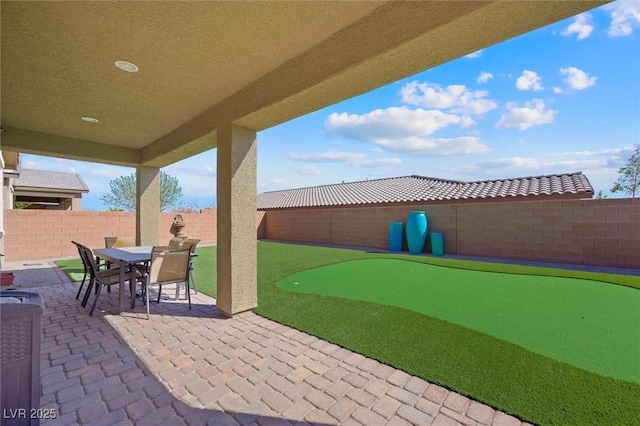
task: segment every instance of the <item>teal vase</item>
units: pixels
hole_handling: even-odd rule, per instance
[[[432,232],[431,235],[431,240],[432,254],[435,256],[441,256],[444,254],[443,243],[443,234],[439,232]]]
[[[389,222],[389,238],[388,247],[389,251],[394,252],[401,252],[402,249],[403,226],[402,222]]]
[[[427,234],[427,219],[424,211],[411,211],[408,218],[406,226],[406,233],[408,246],[410,254],[421,254],[423,251]]]

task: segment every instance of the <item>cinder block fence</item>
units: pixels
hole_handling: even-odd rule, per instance
[[[71,243],[72,239],[91,247],[103,247],[105,236],[135,236],[135,213],[128,212],[65,211],[43,210],[6,210],[6,214],[5,261],[57,258],[77,255],[77,249]],[[201,244],[214,244],[217,240],[217,213],[215,209],[207,209],[197,213],[181,213],[187,225],[183,232],[189,237],[201,239]],[[169,232],[174,216],[178,213],[162,213],[159,228],[161,242],[167,242],[174,236]],[[256,212],[256,227],[259,237],[262,238],[264,212]]]
[[[405,222],[410,210],[424,210],[428,216],[429,232],[443,232],[445,253],[464,255],[604,266],[640,268],[640,199],[607,199],[603,200],[564,200],[554,201],[465,203],[428,205],[424,204],[381,206],[295,209],[260,211],[256,212],[256,230],[258,238],[287,241],[369,247],[383,249],[387,247],[388,223],[394,221]],[[7,210],[6,214],[5,261],[66,257],[75,255],[75,248],[69,241],[75,240],[94,247],[103,247],[105,236],[135,236],[135,214],[123,212],[61,211],[33,210]],[[200,213],[182,213],[187,225],[184,232],[191,237],[201,239],[203,244],[216,243],[217,210],[204,210]],[[161,242],[171,238],[169,231],[175,213],[163,213],[160,228]],[[431,252],[428,243],[424,251]]]
[[[640,268],[640,199],[609,199],[603,200],[569,200],[557,201],[470,203],[427,205],[423,204],[365,207],[270,210],[266,215],[266,237],[270,239],[379,248],[387,248],[388,223],[394,221],[406,222],[410,210],[426,211],[429,232],[443,232],[445,253],[463,255],[590,265]],[[430,243],[424,250],[430,253]]]

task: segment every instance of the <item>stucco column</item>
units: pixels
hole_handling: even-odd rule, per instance
[[[157,245],[159,241],[160,201],[160,169],[155,167],[138,166],[136,170],[136,239],[137,245]]]
[[[257,307],[257,278],[256,197],[256,132],[236,125],[229,124],[218,128],[217,135],[217,305],[228,317]]]
[[[4,210],[5,192],[8,191],[8,183],[8,179],[3,179],[4,169],[4,164],[1,160],[1,151],[0,154],[0,165],[3,165],[0,168],[0,180],[3,184],[2,189],[0,195],[0,229],[4,233],[0,237],[0,254],[4,255],[5,249],[5,236],[6,228],[4,216]],[[0,270],[4,269],[3,268],[3,256],[0,256]]]

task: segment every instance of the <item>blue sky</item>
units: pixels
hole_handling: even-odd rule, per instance
[[[619,168],[640,144],[640,2],[636,0],[619,0],[613,3],[502,43],[269,129],[258,134],[258,192],[414,174],[458,180],[483,180],[581,171],[585,173],[596,191],[601,190],[609,196]],[[91,190],[83,199],[84,209],[105,210],[100,198],[109,189],[109,179],[132,173],[134,169],[28,155],[23,155],[23,167],[79,173]],[[205,207],[215,203],[216,173],[216,151],[212,150],[164,168],[165,172],[177,177],[183,189],[185,203]]]

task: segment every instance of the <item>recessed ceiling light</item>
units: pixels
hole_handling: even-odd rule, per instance
[[[130,62],[126,61],[119,60],[115,62],[115,66],[124,71],[134,73],[132,72],[137,72],[139,69],[136,65]]]
[[[88,116],[81,116],[82,120],[87,121],[85,122],[95,123],[99,122],[99,120],[95,118]]]

